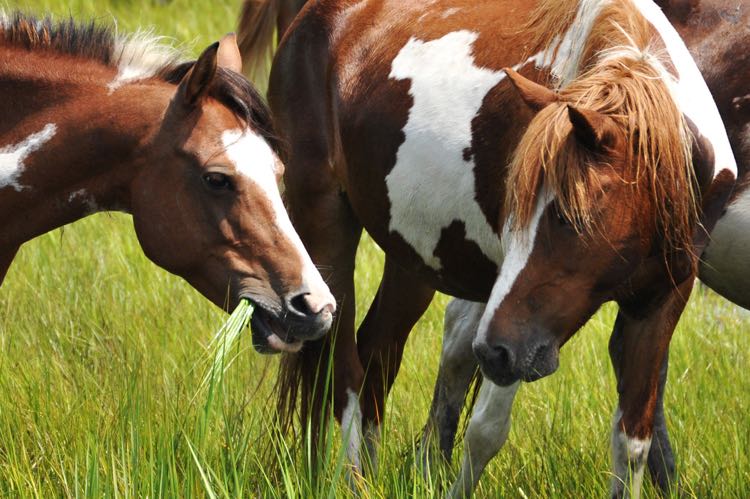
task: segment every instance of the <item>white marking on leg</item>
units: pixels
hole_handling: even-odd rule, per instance
[[[57,128],[55,124],[49,123],[41,131],[30,135],[20,143],[4,147],[0,149],[0,189],[11,186],[19,192],[29,187],[20,184],[20,177],[25,169],[24,161],[33,153],[38,150],[56,134]]]
[[[356,393],[347,388],[347,403],[342,413],[341,428],[344,447],[348,458],[357,471],[361,471],[360,453],[362,434],[362,416],[359,399]]]
[[[712,96],[696,64],[680,36],[659,7],[651,0],[632,0],[635,5],[646,19],[652,24],[663,40],[672,62],[679,74],[678,82],[664,70],[665,79],[680,109],[698,128],[700,132],[712,145],[715,157],[714,168],[714,176],[725,169],[737,176],[737,166],[723,122]]]
[[[629,437],[622,431],[620,423],[623,412],[619,409],[615,413],[612,435],[612,452],[614,471],[614,476],[612,480],[612,495],[618,497],[627,497],[636,499],[640,497],[645,466],[651,443],[651,438],[643,439]]]
[[[482,251],[490,260],[499,263],[502,257],[499,241],[476,200],[475,189],[474,160],[464,160],[464,151],[472,146],[471,122],[478,112],[487,93],[505,77],[505,73],[476,66],[472,54],[472,45],[478,37],[477,33],[464,30],[450,33],[438,39],[425,42],[412,38],[405,44],[393,61],[390,78],[411,81],[409,93],[414,101],[404,128],[405,140],[398,150],[396,164],[385,178],[391,207],[389,230],[399,233],[415,250],[426,264],[439,271],[442,263],[433,255],[443,230],[456,220],[464,221],[467,239],[476,242]]]
[[[453,498],[458,498],[470,496],[487,464],[499,451],[507,439],[510,429],[512,404],[521,382],[505,387],[496,385],[485,379],[481,387],[466,433],[464,443],[464,455],[457,481],[453,485],[449,495]]]
[[[311,259],[300,238],[293,226],[281,198],[276,179],[280,161],[264,139],[251,131],[231,130],[223,132],[222,140],[227,156],[235,165],[237,172],[258,186],[265,195],[274,212],[274,220],[280,231],[291,243],[296,249],[302,265],[303,286],[312,294],[324,298],[330,306],[331,313],[335,312],[335,301],[331,293]]]
[[[528,226],[524,228],[512,229],[513,223],[513,214],[509,216],[504,225],[503,230],[502,240],[506,255],[498,277],[494,285],[488,302],[480,322],[475,342],[486,342],[488,337],[488,329],[490,322],[506,297],[520,274],[526,265],[533,249],[540,220],[548,205],[553,201],[554,197],[544,186],[538,196],[534,213]]]

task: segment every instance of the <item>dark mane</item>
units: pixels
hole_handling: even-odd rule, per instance
[[[42,19],[17,11],[6,14],[0,11],[0,44],[9,45],[29,50],[47,50],[56,53],[96,61],[106,66],[116,68],[120,65],[136,62],[138,58],[148,59],[149,73],[142,79],[153,78],[177,85],[192,67],[195,61],[183,61],[180,53],[172,47],[159,43],[159,37],[145,37],[141,34],[126,36],[118,35],[113,27],[92,21],[79,21],[72,18],[57,21],[48,16]],[[261,135],[277,153],[281,153],[280,141],[274,132],[270,112],[262,97],[243,76],[218,67],[217,76],[208,95],[227,107],[245,124]]]

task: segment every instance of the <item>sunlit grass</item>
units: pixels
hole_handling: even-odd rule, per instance
[[[234,363],[209,397],[201,387],[211,360],[209,341],[227,318],[181,280],[155,267],[141,253],[128,216],[103,213],[37,239],[22,248],[0,291],[0,497],[352,497],[344,478],[346,464],[335,431],[328,435],[322,467],[308,466],[310,444],[281,433],[273,424],[272,390],[279,358],[255,354],[249,334],[240,335],[231,353]],[[484,497],[606,497],[609,479],[609,430],[616,401],[615,384],[607,354],[607,342],[616,310],[608,305],[562,350],[560,372],[519,390],[509,443],[484,474],[478,494]],[[747,333],[750,317],[709,292],[696,291],[673,340],[666,405],[683,491],[693,497],[750,497],[750,425]],[[413,464],[416,441],[427,415],[438,363],[445,296],[439,296],[412,333],[385,420],[379,476],[362,484],[365,497],[437,497],[455,469],[438,472],[425,481]],[[171,2],[20,0],[20,5],[116,20],[124,31],[155,24],[161,32],[193,46],[192,54],[234,27],[239,3],[177,0]],[[356,277],[359,321],[377,290],[383,260],[379,250],[367,239],[360,250]]]

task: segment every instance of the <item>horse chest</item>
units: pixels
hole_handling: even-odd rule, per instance
[[[458,31],[428,42],[412,39],[407,42],[394,59],[389,77],[395,80],[409,80],[409,92],[413,102],[403,132],[404,140],[398,149],[395,164],[385,179],[390,208],[388,229],[402,238],[419,256],[426,266],[443,275],[452,265],[446,260],[467,257],[459,253],[467,250],[499,267],[503,259],[499,236],[488,221],[477,199],[476,165],[470,152],[472,147],[472,121],[478,114],[487,93],[505,77],[505,73],[475,66],[471,53],[472,45],[478,35],[468,31]]]

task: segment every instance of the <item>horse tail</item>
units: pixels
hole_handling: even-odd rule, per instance
[[[244,72],[249,79],[257,85],[266,86],[275,47],[274,38],[278,21],[281,5],[286,0],[245,0],[239,17],[238,38],[239,49],[242,55]]]

